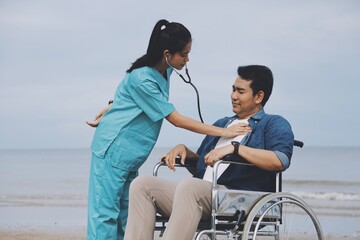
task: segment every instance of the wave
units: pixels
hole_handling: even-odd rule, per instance
[[[360,182],[358,181],[351,181],[333,180],[311,180],[291,179],[284,179],[283,182],[284,184],[301,185],[315,185],[313,184],[320,185],[339,186],[359,186],[360,188]]]
[[[0,195],[0,200],[22,199],[33,200],[82,200],[87,199],[87,196],[83,195],[78,195],[62,194],[64,195],[57,194],[53,195],[35,194],[10,194],[8,195]]]
[[[18,207],[22,206],[43,207],[87,207],[87,197],[82,195],[32,195],[14,194],[12,195],[0,195],[0,207]]]
[[[360,195],[352,193],[330,192],[315,192],[293,191],[288,191],[291,193],[301,198],[305,199],[326,200],[333,201],[337,200],[344,201],[360,201]],[[28,195],[16,194],[14,195],[0,195],[0,202],[11,200],[39,200],[37,201],[46,200],[53,200],[64,201],[68,200],[77,201],[86,201],[88,196],[78,195]]]
[[[291,193],[301,198],[306,199],[329,200],[332,201],[338,200],[343,201],[360,201],[360,195],[351,193],[330,192],[319,192],[315,193],[309,192],[301,192],[295,191]]]

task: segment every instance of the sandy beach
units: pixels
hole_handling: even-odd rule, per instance
[[[68,195],[54,196],[33,196],[13,195],[5,197],[0,195],[0,207],[1,211],[0,220],[0,240],[82,240],[86,239],[86,200],[85,196]],[[328,230],[324,232],[326,240],[335,240],[346,239],[351,240],[360,239],[358,232],[352,234],[334,233]],[[338,226],[336,223],[344,224],[345,222],[358,220],[355,218],[343,218],[336,216],[330,226]],[[330,220],[330,216],[324,216],[320,214],[320,219],[324,220]],[[158,237],[155,237],[154,240],[162,240]],[[222,240],[227,238],[222,237],[217,239]]]
[[[56,203],[48,203],[54,201],[54,199],[42,203],[31,207],[28,201],[25,206],[12,206],[2,207],[2,215],[0,215],[0,240],[86,240],[86,205],[84,199],[75,201],[71,199],[72,205],[66,200],[60,201],[57,199]],[[326,240],[338,240],[342,239],[349,240],[359,240],[360,236],[357,232],[354,234],[335,233],[327,231],[324,234]],[[356,218],[350,219],[344,220],[346,219],[337,219],[336,222],[343,224],[349,220],[352,221],[356,221]],[[0,198],[0,206],[5,204],[5,202],[9,203],[10,202]],[[154,240],[162,240],[158,236],[158,232],[154,234]],[[224,240],[227,238],[222,236],[217,239],[219,240]],[[301,236],[295,239],[303,239]],[[6,220],[3,216],[7,216]],[[78,203],[83,201],[83,204]],[[25,201],[20,201],[24,203]]]
[[[87,199],[87,194],[89,170],[89,151],[80,149],[81,150],[27,151],[0,151],[0,207],[0,240],[75,240],[86,239]],[[322,226],[326,240],[331,239],[360,240],[359,218],[360,219],[358,167],[351,168],[346,175],[335,175],[340,166],[328,167],[328,172],[322,172],[321,179],[331,179],[331,181],[316,181],[317,171],[311,176],[309,171],[295,164],[300,163],[319,169],[320,167],[306,161],[316,154],[317,149],[308,153],[304,151],[305,155],[301,157],[303,161],[294,161],[294,169],[298,169],[293,173],[289,172],[285,177],[284,189],[296,190],[297,194],[306,200],[316,213]],[[141,174],[151,174],[154,163],[149,161],[142,168]],[[351,166],[358,163],[358,151],[347,157]],[[307,179],[316,179],[308,182],[298,180],[297,174],[307,172]],[[157,159],[165,151],[159,148],[150,159]],[[163,170],[161,176],[174,177],[165,174],[173,174]],[[323,161],[331,161],[328,155]],[[180,169],[177,173],[182,177]],[[340,177],[347,177],[343,181]],[[156,240],[161,240],[157,236]]]

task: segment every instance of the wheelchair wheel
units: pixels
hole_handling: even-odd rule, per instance
[[[289,239],[324,239],[322,230],[319,222],[315,214],[309,206],[302,200],[298,197],[289,193],[284,193],[280,192],[267,195],[257,202],[250,212],[245,223],[243,231],[242,240],[255,239],[274,239],[278,240]]]

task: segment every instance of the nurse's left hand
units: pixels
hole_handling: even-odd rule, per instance
[[[101,120],[104,114],[111,108],[112,104],[112,103],[110,104],[96,115],[94,120],[92,121],[86,121],[87,124],[92,127],[97,127]]]

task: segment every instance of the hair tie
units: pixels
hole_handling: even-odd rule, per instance
[[[161,30],[163,30],[167,28],[170,23],[171,22],[165,21],[165,24],[164,22],[160,29]]]

